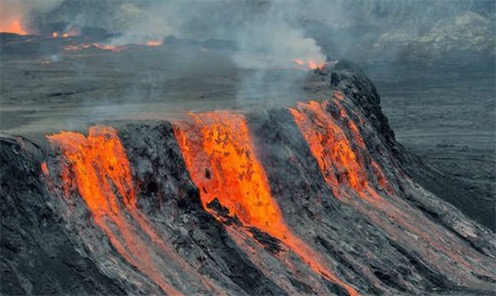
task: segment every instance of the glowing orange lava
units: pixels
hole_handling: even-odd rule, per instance
[[[195,122],[191,123],[180,122],[174,125],[174,132],[191,178],[200,190],[201,201],[205,209],[218,219],[223,220],[217,213],[206,206],[216,197],[222,205],[228,209],[230,216],[237,216],[244,225],[255,227],[277,238],[285,243],[309,265],[313,270],[345,288],[352,295],[358,295],[355,290],[326,269],[318,255],[300,239],[293,235],[286,225],[278,206],[272,197],[267,177],[262,166],[256,157],[251,141],[246,119],[243,115],[224,112],[209,112],[197,114],[189,114]]]
[[[153,47],[162,45],[163,42],[160,40],[151,40],[147,42],[144,44],[147,46]]]
[[[41,165],[41,169],[43,174],[48,177],[49,175],[49,171],[48,169],[47,164],[48,163],[44,162]]]
[[[78,36],[80,33],[79,29],[74,28],[66,32],[61,33],[57,32],[52,32],[51,36],[54,38],[67,38],[71,37]]]
[[[93,44],[88,44],[68,45],[63,48],[67,51],[76,51],[93,47],[103,50],[115,52],[120,52],[125,50],[128,48],[125,46],[119,46],[103,44],[95,43],[91,43]]]
[[[313,70],[318,69],[323,69],[323,68],[325,65],[325,63],[320,63],[320,64],[316,62],[312,61],[308,61],[308,65],[309,69]]]
[[[0,32],[11,33],[13,33],[21,35],[26,35],[27,33],[25,29],[23,27],[22,23],[20,19],[17,19],[7,24],[0,26]]]
[[[115,130],[109,127],[91,127],[87,138],[82,134],[71,132],[62,132],[58,134],[47,136],[51,145],[60,149],[67,161],[69,168],[61,172],[64,189],[67,199],[72,189],[71,175],[74,177],[77,190],[85,202],[96,223],[106,234],[117,251],[129,262],[151,278],[166,292],[173,295],[179,295],[150,257],[153,252],[148,241],[143,240],[137,233],[135,226],[129,223],[121,213],[121,209],[135,210],[136,196],[131,177],[129,162]],[[48,176],[47,166],[42,164],[42,171]],[[120,237],[115,236],[114,227],[117,227]],[[142,226],[143,221],[137,221]]]
[[[326,181],[336,197],[342,201],[354,207],[361,213],[368,217],[376,225],[386,231],[391,238],[411,247],[451,277],[459,276],[458,280],[468,280],[477,282],[470,273],[464,274],[463,266],[469,270],[477,270],[482,274],[488,274],[487,270],[478,266],[480,258],[466,249],[466,245],[458,240],[452,233],[444,231],[421,212],[411,206],[396,195],[391,185],[379,164],[375,161],[364,156],[369,153],[362,136],[357,126],[350,117],[344,106],[345,101],[343,93],[337,92],[332,106],[339,115],[338,119],[332,118],[329,101],[318,102],[312,101],[298,104],[296,109],[290,109],[291,114],[308,144],[312,153],[316,160]],[[386,194],[381,197],[375,189],[382,189]],[[359,116],[356,121],[362,122]],[[361,199],[353,199],[354,195]],[[367,206],[362,201],[368,202]]]
[[[324,63],[318,63],[312,60],[306,61],[305,61],[301,59],[294,59],[293,62],[294,63],[297,65],[301,66],[305,66],[307,68],[311,70],[322,69],[324,68],[326,64]]]
[[[76,51],[89,48],[93,46],[92,44],[80,44],[78,45],[68,45],[63,48],[67,51]]]
[[[332,189],[335,196],[339,198],[343,196],[349,196],[350,190],[359,193],[362,198],[369,199],[381,199],[380,197],[370,185],[367,176],[367,170],[364,164],[360,162],[352,147],[351,143],[342,129],[333,119],[330,113],[325,110],[330,104],[326,101],[321,103],[314,101],[303,103],[298,103],[296,109],[290,109],[290,111],[310,147],[312,153],[316,159],[324,177]],[[357,137],[356,142],[363,146],[363,141],[357,132],[353,135]]]
[[[113,45],[105,44],[93,43],[93,47],[94,46],[100,49],[104,50],[108,50],[114,52],[118,52],[122,51],[126,49],[126,47],[122,46]]]
[[[216,196],[225,207],[230,210],[230,215],[237,214],[243,223],[254,226],[263,230],[276,229],[280,232],[288,232],[282,220],[279,209],[271,197],[268,182],[261,166],[256,159],[249,142],[248,127],[242,115],[217,112],[215,113],[191,114],[199,130],[195,131],[193,126],[182,129],[175,129],[175,134],[182,149],[186,164],[194,181],[202,192],[202,199],[203,205],[207,210],[207,206]],[[233,197],[239,195],[237,199]]]

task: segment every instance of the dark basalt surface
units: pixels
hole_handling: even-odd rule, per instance
[[[344,61],[332,68],[316,72],[308,82],[308,87],[319,99],[332,98],[332,92],[341,91],[347,97],[343,108],[350,114],[362,115],[365,123],[359,130],[364,139],[366,150],[360,157],[377,163],[383,169],[400,200],[390,200],[395,207],[424,219],[417,226],[441,235],[452,244],[466,251],[466,256],[480,260],[449,275],[438,259],[423,256],[424,247],[411,244],[410,233],[401,225],[395,225],[398,231],[377,222],[375,208],[358,202],[358,206],[341,202],[328,186],[310,149],[288,110],[282,108],[248,113],[247,119],[252,139],[268,178],[271,191],[290,229],[331,264],[335,275],[365,295],[385,294],[491,295],[496,285],[496,273],[481,274],[485,266],[495,265],[496,243],[492,231],[476,222],[489,226],[487,218],[471,210],[474,206],[454,180],[442,177],[397,143],[380,106],[380,98],[373,84],[352,63]],[[281,241],[259,229],[243,224],[216,199],[207,206],[223,220],[215,218],[202,207],[199,190],[194,184],[185,164],[170,123],[162,120],[115,124],[129,160],[138,195],[138,208],[158,231],[163,242],[171,248],[171,258],[181,257],[186,267],[176,262],[162,266],[164,273],[170,275],[174,287],[185,294],[214,294],[221,290],[233,295],[265,295],[312,294],[349,295],[343,287],[314,272]],[[46,160],[50,171],[56,170],[62,152],[36,145],[23,137],[0,137],[1,151],[1,279],[0,291],[2,295],[79,294],[165,294],[162,289],[133,265],[121,258],[103,232],[95,226],[91,214],[79,196],[67,200],[49,188],[61,186],[56,182],[48,185],[41,171],[41,163]],[[205,279],[217,288],[205,288],[201,279]],[[333,114],[336,106],[330,103],[327,112]],[[443,200],[453,203],[458,209]]]
[[[120,132],[121,140],[125,146],[133,168],[136,179],[140,185],[138,189],[140,193],[139,206],[152,220],[158,229],[167,229],[171,236],[170,239],[173,246],[182,257],[196,266],[200,274],[207,275],[223,283],[226,290],[230,289],[237,294],[264,295],[276,295],[283,294],[283,290],[261,273],[253,263],[249,261],[228,235],[224,227],[220,224],[209,214],[202,209],[198,189],[191,181],[169,123],[128,124]]]
[[[4,138],[0,141],[1,147],[0,165],[1,185],[1,233],[0,237],[1,255],[1,274],[0,291],[4,295],[95,294],[124,294],[125,292],[118,283],[101,272],[96,266],[93,258],[88,257],[86,250],[80,248],[73,243],[70,235],[61,222],[61,213],[57,213],[43,181],[40,177],[40,161],[42,157],[40,148],[25,139],[12,137]]]

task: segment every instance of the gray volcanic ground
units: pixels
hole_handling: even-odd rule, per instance
[[[9,56],[2,59],[2,80],[3,84],[2,107],[2,129],[6,131],[29,133],[77,126],[94,121],[109,120],[141,115],[154,116],[163,116],[197,109],[204,110],[235,106],[236,86],[236,73],[232,63],[221,54],[201,51],[201,47],[192,47],[188,46],[176,47],[167,46],[159,48],[144,48],[116,53],[93,48],[74,52],[63,52],[57,56],[60,61],[50,61],[50,55],[40,56]]]
[[[478,64],[461,67],[446,67],[422,69],[407,66],[369,67],[366,71],[377,86],[382,98],[381,104],[397,137],[398,141],[417,154],[426,163],[446,174],[462,181],[459,185],[466,187],[470,193],[470,199],[477,199],[474,207],[468,209],[476,216],[481,214],[489,227],[495,228],[496,178],[495,174],[496,160],[496,69],[490,60],[487,64]],[[452,200],[456,204],[463,207],[463,202]]]
[[[232,51],[226,50],[213,50],[199,44],[167,44],[156,47],[143,46],[118,52],[98,49],[94,47],[75,51],[57,49],[41,54],[36,50],[40,46],[47,45],[57,40],[44,39],[33,41],[38,47],[24,54],[18,54],[17,50],[22,50],[26,43],[8,45],[3,48],[1,63],[2,95],[1,125],[3,131],[25,134],[59,130],[62,126],[76,128],[85,124],[105,120],[113,120],[149,118],[164,118],[179,115],[186,112],[230,108],[254,108],[262,106],[281,105],[293,102],[304,97],[304,93],[300,89],[307,74],[306,69],[273,69],[265,71],[262,79],[252,87],[259,93],[243,94],[245,80],[257,71],[253,70],[236,68],[231,59]]]

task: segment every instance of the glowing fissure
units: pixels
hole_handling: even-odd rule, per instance
[[[114,129],[107,127],[91,127],[87,138],[81,134],[72,132],[62,132],[58,134],[47,136],[51,145],[60,149],[63,153],[69,168],[61,170],[64,193],[70,199],[70,192],[73,188],[70,179],[74,178],[76,187],[91,213],[96,224],[104,231],[117,251],[131,264],[148,276],[167,293],[173,295],[181,294],[174,289],[156,264],[157,259],[154,255],[154,251],[148,242],[142,238],[135,226],[129,222],[121,211],[123,206],[136,220],[140,226],[154,242],[158,241],[147,222],[136,212],[136,193],[132,182],[130,169],[126,154]],[[43,172],[48,175],[48,170],[42,165]],[[114,233],[116,227],[119,233]]]
[[[203,207],[219,220],[224,220],[214,211],[208,208],[208,204],[217,198],[222,205],[228,209],[230,217],[237,216],[244,225],[255,227],[282,241],[316,272],[345,288],[350,295],[357,295],[356,291],[349,285],[342,281],[324,267],[320,256],[304,242],[293,234],[286,225],[278,206],[272,197],[267,177],[262,166],[256,157],[250,138],[248,126],[244,115],[225,112],[206,112],[208,113],[190,114],[193,122],[178,122],[174,124],[174,132],[188,170],[193,181],[199,189]]]
[[[333,101],[340,117],[338,121],[334,119],[328,110],[330,106],[328,101],[319,102],[313,101],[298,104],[296,108],[290,111],[317,162],[326,181],[333,192],[335,197],[344,202],[353,206],[387,232],[391,237],[408,245],[420,252],[428,261],[433,262],[447,273],[453,275],[452,271],[458,269],[457,265],[468,267],[481,273],[490,276],[490,271],[479,268],[480,264],[470,264],[480,262],[482,257],[468,255],[473,253],[457,238],[453,234],[443,231],[426,217],[396,196],[392,187],[381,168],[374,160],[365,161],[364,157],[359,156],[367,154],[365,143],[358,128],[341,104],[344,99],[343,93],[337,92]],[[386,192],[387,200],[380,196],[377,189]],[[474,277],[463,273],[461,280]],[[372,210],[362,202],[372,205],[377,210]],[[448,264],[445,255],[453,260]],[[401,225],[405,230],[399,229],[396,225]],[[361,198],[356,201],[355,196]]]

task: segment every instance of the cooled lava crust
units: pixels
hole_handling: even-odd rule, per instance
[[[380,108],[380,99],[372,83],[351,63],[343,61],[334,66],[316,71],[307,86],[316,96],[291,107],[252,111],[227,110],[188,114],[187,118],[173,121],[145,121],[93,126],[87,131],[65,131],[46,135],[47,144],[35,143],[23,137],[9,136],[1,138],[2,213],[1,230],[2,265],[0,291],[5,295],[87,294],[230,295],[400,295],[427,294],[490,295],[496,288],[496,241],[493,233],[476,216],[468,217],[446,200],[467,205],[468,194],[456,188],[456,183],[428,167],[398,144]]]

